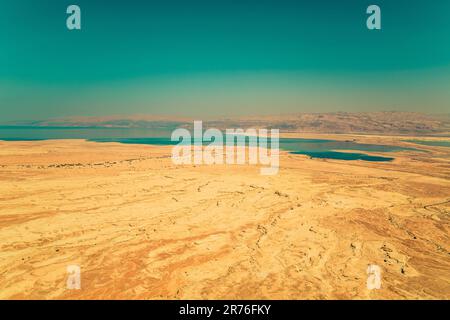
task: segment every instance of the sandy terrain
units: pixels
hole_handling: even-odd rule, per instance
[[[310,159],[306,156],[281,154],[279,175],[262,177],[257,166],[220,165],[174,166],[170,158],[170,147],[87,142],[79,140],[33,142],[0,142],[0,299],[178,299],[182,298],[237,299],[412,299],[433,298],[450,299],[449,219],[450,207],[450,152],[448,148],[419,146],[429,152],[405,152],[391,153],[397,158],[391,163]],[[398,141],[399,137],[326,135],[338,139],[355,139],[360,142],[414,145]],[[81,266],[81,290],[66,290],[67,266],[72,264]],[[382,285],[380,290],[368,290],[366,269],[370,263],[381,267]]]

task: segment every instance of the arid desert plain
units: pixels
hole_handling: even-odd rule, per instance
[[[391,162],[350,161],[317,159],[281,152],[279,174],[272,176],[260,175],[258,165],[174,165],[171,160],[171,147],[91,142],[80,140],[56,140],[0,143],[0,299],[450,299],[449,215],[450,211],[450,149],[446,147],[421,146],[403,141],[406,137],[386,136],[304,134],[300,137],[354,139],[358,142],[397,145],[417,148],[423,151],[405,151],[388,153],[396,159]],[[79,265],[81,269],[81,288],[77,290],[66,289],[67,265]],[[370,290],[366,286],[368,264],[381,268],[381,288]]]

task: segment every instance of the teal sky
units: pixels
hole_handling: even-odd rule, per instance
[[[247,114],[272,114],[296,112],[364,111],[392,110],[448,113],[450,108],[450,0],[388,0],[297,1],[233,0],[185,1],[35,0],[0,0],[0,121],[45,119],[54,117],[123,114],[170,114],[194,116],[217,116]],[[382,31],[371,31],[366,28],[366,7],[371,4],[380,5],[382,15]],[[66,27],[66,7],[71,4],[79,4],[82,14],[82,30],[69,31]]]

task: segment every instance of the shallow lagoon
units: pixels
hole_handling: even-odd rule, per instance
[[[294,138],[292,139],[280,139],[280,149],[291,151],[292,154],[301,154],[310,156],[312,158],[319,158],[345,160],[349,160],[380,161],[384,162],[393,160],[393,157],[389,157],[373,156],[361,153],[341,152],[335,150],[352,150],[372,152],[391,152],[408,150],[412,150],[414,149],[387,145],[365,144],[358,143],[351,141],[325,140],[317,139],[304,139]]]
[[[422,145],[435,146],[450,147],[450,140],[446,141],[439,140],[441,141],[433,140],[404,140],[404,141]]]
[[[360,160],[369,161],[382,162],[391,161],[395,158],[388,157],[372,156],[360,153],[339,152],[335,151],[298,151],[296,152],[290,152],[293,154],[301,154],[310,156],[312,158],[334,159],[343,160]]]

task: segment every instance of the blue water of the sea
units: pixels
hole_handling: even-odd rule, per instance
[[[0,140],[11,141],[28,141],[58,139],[85,139],[90,141],[103,142],[115,142],[131,144],[166,145],[176,145],[179,141],[171,141],[170,136],[174,128],[116,128],[94,127],[46,127],[20,126],[0,126]],[[315,139],[285,138],[280,138],[279,144],[281,149],[291,152],[293,154],[300,154],[307,155],[313,158],[321,158],[345,160],[386,161],[392,161],[394,157],[374,156],[368,155],[360,152],[380,152],[382,153],[409,150],[415,150],[413,149],[387,145],[363,144],[352,141],[346,141]],[[354,150],[359,152],[347,152],[348,150]],[[346,152],[338,151],[345,150]]]

